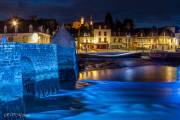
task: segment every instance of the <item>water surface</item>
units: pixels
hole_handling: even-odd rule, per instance
[[[76,84],[75,89],[68,90],[66,89],[59,91],[59,94],[50,97],[42,100],[36,101],[36,107],[32,107],[34,112],[30,112],[26,115],[27,119],[32,120],[103,120],[169,120],[179,120],[180,116],[180,92],[179,71],[178,64],[170,63],[162,63],[150,61],[134,60],[117,60],[111,61],[107,60],[92,62],[86,62],[84,67],[82,67],[79,79]]]

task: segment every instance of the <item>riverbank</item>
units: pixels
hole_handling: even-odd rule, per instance
[[[79,60],[79,64],[80,72],[85,71],[97,70],[106,69],[113,69],[117,68],[132,67],[142,66],[153,65],[163,65],[176,66],[180,65],[180,61],[165,61],[149,60],[144,60],[140,58],[82,58]]]

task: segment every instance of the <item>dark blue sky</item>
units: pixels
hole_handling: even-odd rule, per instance
[[[59,22],[63,23],[71,21],[75,19],[77,19],[81,16],[87,16],[87,17],[91,15],[97,20],[103,20],[106,12],[111,12],[114,18],[118,18],[121,19],[126,18],[130,18],[134,19],[138,27],[139,26],[151,26],[156,25],[154,26],[171,25],[180,25],[180,0],[1,0],[0,3],[0,18],[2,19],[10,17],[16,15],[24,17],[35,15],[46,18],[54,18],[58,20]]]

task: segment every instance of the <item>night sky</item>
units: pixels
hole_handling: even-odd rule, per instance
[[[136,26],[140,27],[143,26],[151,26],[156,25],[154,26],[171,25],[180,25],[180,0],[0,0],[0,19],[5,19],[12,16],[17,15],[23,17],[28,17],[34,15],[45,18],[53,18],[57,19],[60,23],[66,23],[78,18],[81,16],[88,16],[92,15],[95,20],[103,20],[105,15],[107,12],[111,12],[114,18],[120,18],[118,19],[128,18],[132,18],[136,22]]]

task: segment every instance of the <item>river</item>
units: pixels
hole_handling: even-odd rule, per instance
[[[103,120],[169,120],[179,120],[180,116],[180,76],[180,68],[178,67],[178,63],[165,62],[147,61],[136,59],[103,59],[101,60],[86,60],[82,61],[80,72],[79,81],[77,81],[75,89],[68,90],[64,90],[60,91],[58,95],[47,98],[46,102],[41,102],[41,111],[44,107],[44,111],[38,112],[30,113],[26,115],[27,119],[32,120]]]

